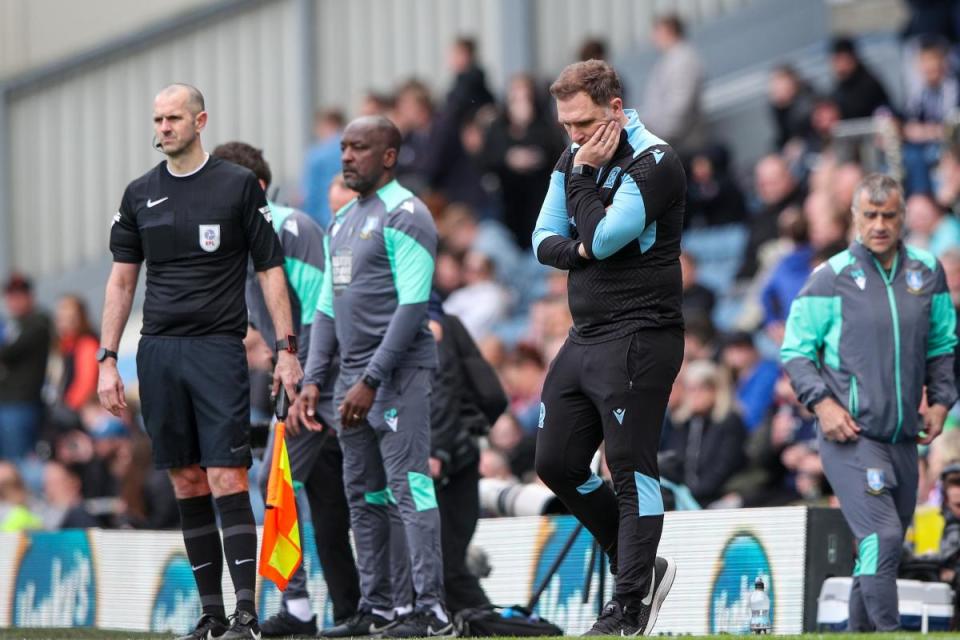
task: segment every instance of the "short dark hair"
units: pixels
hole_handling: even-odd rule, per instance
[[[269,165],[263,156],[262,151],[244,142],[232,141],[217,146],[211,154],[215,157],[239,165],[252,171],[258,179],[263,180],[268,188],[272,180],[272,175]]]
[[[607,51],[606,42],[599,38],[589,38],[580,45],[578,57],[579,61],[584,61],[593,59],[600,60],[605,60],[607,57]]]
[[[556,80],[550,87],[550,94],[559,100],[565,100],[580,92],[585,92],[597,105],[605,105],[614,98],[622,98],[622,86],[619,78],[613,67],[603,60],[589,60],[571,64],[564,68]]]
[[[8,294],[13,293],[31,293],[33,290],[33,282],[25,275],[15,271],[8,279],[4,285],[4,292]]]
[[[834,55],[839,54],[846,54],[857,58],[857,49],[855,41],[849,36],[843,34],[832,39],[830,46],[830,53]]]
[[[320,110],[315,113],[314,119],[316,123],[325,122],[329,122],[338,128],[342,129],[346,122],[346,119],[342,110],[335,108],[329,108]]]
[[[464,49],[471,59],[475,58],[476,54],[476,42],[474,38],[466,35],[462,35],[457,37],[454,43],[457,47]]]
[[[659,16],[655,19],[655,24],[666,27],[672,31],[678,38],[684,38],[686,28],[683,21],[677,13],[670,13]]]
[[[944,38],[936,34],[927,34],[920,37],[919,42],[919,49],[920,53],[934,53],[942,55],[946,55],[950,46],[949,42]]]

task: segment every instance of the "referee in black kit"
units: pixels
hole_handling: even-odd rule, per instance
[[[672,560],[655,557],[663,526],[663,508],[656,457],[667,400],[683,356],[681,272],[679,262],[686,184],[683,166],[672,148],[644,127],[634,110],[623,109],[621,84],[614,70],[605,62],[594,60],[568,65],[549,89],[557,102],[558,118],[573,142],[558,160],[534,231],[533,248],[539,262],[569,271],[568,294],[574,325],[544,381],[536,456],[536,471],[608,553],[616,580],[615,594],[587,635],[650,635],[660,607],[672,585],[676,569]],[[613,490],[591,471],[590,462],[602,440],[613,481]]]
[[[262,189],[251,170],[208,156],[199,139],[207,121],[203,97],[195,87],[176,83],[163,89],[154,99],[153,120],[157,146],[168,158],[127,186],[111,229],[110,245],[114,263],[107,283],[101,335],[99,394],[102,405],[116,415],[125,407],[124,388],[116,367],[116,350],[130,311],[141,262],[147,265],[143,326],[137,356],[142,411],[157,468],[169,469],[179,507],[185,545],[199,591],[203,612],[195,630],[182,638],[261,638],[255,607],[257,538],[248,491],[247,469],[252,462],[249,441],[249,381],[243,339],[247,325],[244,286],[248,257],[252,257],[277,334],[279,355],[274,374],[274,394],[281,384],[292,399],[302,377],[283,268],[284,257]],[[224,553],[236,593],[236,613],[226,620],[221,589]],[[220,515],[224,544],[217,530],[214,502]]]

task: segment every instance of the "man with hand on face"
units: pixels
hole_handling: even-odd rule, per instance
[[[916,503],[918,480],[917,444],[929,444],[941,433],[947,412],[957,399],[953,369],[956,317],[941,264],[929,252],[904,245],[901,239],[904,222],[904,195],[898,182],[887,176],[872,173],[855,188],[852,211],[857,240],[812,273],[791,307],[780,356],[800,402],[816,414],[819,427],[819,449],[825,474],[840,502],[841,510],[859,545],[849,606],[849,630],[857,632],[897,630],[900,625],[896,581],[905,530],[910,523]],[[918,413],[925,390],[927,407],[922,417]]]
[[[344,479],[360,569],[361,601],[357,616],[321,635],[408,637],[449,635],[454,631],[444,606],[439,512],[428,464],[430,452],[430,396],[433,372],[437,365],[437,349],[428,326],[427,308],[433,277],[437,235],[431,215],[423,203],[394,180],[401,135],[395,126],[381,115],[355,119],[346,129],[341,140],[343,175],[346,185],[360,196],[338,212],[331,227],[325,277],[313,326],[301,412],[308,426],[315,420],[317,400],[335,350],[339,347],[341,369],[335,390],[339,435],[344,457]],[[388,508],[397,503],[407,539],[415,598],[414,613],[393,625],[389,545],[390,531]]]
[[[272,384],[275,395],[282,385],[292,400],[302,377],[284,273],[282,247],[270,223],[270,210],[256,176],[248,170],[205,154],[199,137],[208,119],[202,94],[194,87],[175,83],[162,90],[154,100],[153,120],[157,147],[168,158],[128,185],[111,228],[110,245],[114,261],[106,288],[101,335],[99,393],[101,404],[117,416],[126,407],[123,385],[116,366],[118,344],[132,304],[141,263],[147,264],[142,336],[136,355],[144,424],[152,442],[156,468],[169,469],[180,512],[185,547],[197,583],[203,614],[194,631],[182,638],[260,639],[255,603],[257,544],[255,523],[249,497],[247,470],[251,464],[249,377],[243,340],[248,325],[244,289],[248,259],[252,258],[274,327],[279,355]],[[229,623],[225,617],[221,585],[224,553],[235,589],[237,608]],[[218,532],[214,501],[220,515],[223,543]]]
[[[557,102],[558,117],[574,144],[559,157],[533,236],[533,250],[541,263],[569,271],[568,294],[574,325],[544,381],[536,455],[536,472],[598,541],[608,555],[617,581],[613,597],[587,635],[649,635],[676,573],[674,561],[655,556],[664,524],[657,455],[667,401],[683,356],[682,283],[679,251],[687,185],[682,165],[672,148],[645,128],[633,110],[623,110],[621,81],[608,63],[592,60],[567,66],[550,89]],[[614,488],[607,486],[590,468],[590,461],[603,441]]]

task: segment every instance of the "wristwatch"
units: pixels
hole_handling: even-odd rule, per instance
[[[365,374],[361,379],[363,383],[369,387],[374,390],[378,389],[381,383],[381,381],[369,375]]]
[[[586,177],[593,177],[596,173],[596,168],[590,165],[582,164],[576,164],[572,170],[572,174],[576,175],[580,175]]]
[[[294,355],[298,354],[298,346],[297,337],[294,335],[289,335],[284,339],[277,340],[275,344],[275,348],[277,352],[286,351]]]
[[[98,363],[102,363],[108,358],[118,359],[118,355],[117,352],[102,347],[97,350],[96,355],[96,359]]]

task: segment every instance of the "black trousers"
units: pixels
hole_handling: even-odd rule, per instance
[[[585,345],[567,340],[549,369],[544,385],[536,455],[536,473],[586,527],[609,555],[616,578],[615,596],[624,604],[636,606],[648,589],[663,523],[663,508],[657,461],[659,440],[670,389],[682,363],[683,333],[679,327],[641,331],[610,342]],[[588,466],[601,441],[605,444],[605,454],[614,485],[612,491]]]
[[[447,609],[454,613],[466,608],[482,607],[491,604],[476,576],[469,572],[466,566],[466,552],[477,526],[480,511],[478,486],[479,476],[478,463],[473,463],[449,476],[444,486],[436,485],[436,493],[441,519],[441,541]]]

